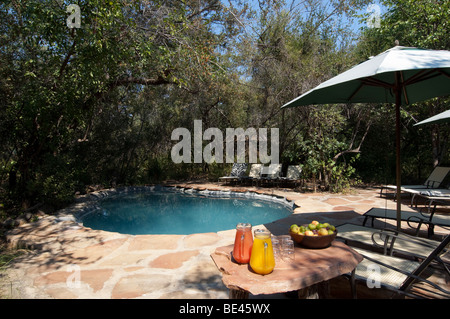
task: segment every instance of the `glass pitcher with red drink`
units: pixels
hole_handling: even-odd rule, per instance
[[[236,227],[236,233],[233,251],[233,257],[237,263],[244,264],[249,263],[253,244],[252,225],[248,223],[238,223]]]

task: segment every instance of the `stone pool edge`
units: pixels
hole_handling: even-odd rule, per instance
[[[238,189],[234,190],[193,186],[167,185],[158,185],[128,186],[99,190],[76,198],[74,203],[65,208],[58,210],[55,214],[54,222],[74,222],[79,226],[87,229],[91,229],[83,225],[82,221],[82,217],[100,208],[97,202],[108,197],[117,195],[142,193],[156,191],[178,192],[179,193],[190,194],[215,198],[241,198],[275,202],[283,205],[291,209],[293,214],[295,209],[299,207],[294,200],[288,200],[285,196],[273,194],[268,194],[260,190]]]

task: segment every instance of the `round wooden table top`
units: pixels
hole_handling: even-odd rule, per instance
[[[217,267],[222,273],[222,279],[227,288],[235,290],[243,290],[255,295],[280,293],[298,290],[306,288],[318,283],[332,279],[346,273],[350,273],[364,259],[361,255],[340,241],[334,240],[329,247],[321,249],[308,249],[295,244],[295,260],[291,262],[277,261],[273,272],[267,275],[260,275],[253,272],[248,264],[237,264],[232,257],[233,245],[225,246],[217,248],[211,256]]]

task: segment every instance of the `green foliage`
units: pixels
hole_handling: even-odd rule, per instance
[[[84,184],[93,183],[109,184],[113,182],[126,183],[142,179],[135,176],[141,165],[161,140],[179,120],[163,121],[166,112],[170,118],[177,111],[190,92],[197,90],[204,83],[217,86],[224,73],[218,62],[215,50],[219,42],[234,33],[233,23],[227,21],[228,33],[212,32],[212,24],[229,18],[217,1],[154,1],[150,2],[130,1],[77,1],[81,11],[81,27],[70,29],[66,23],[68,1],[30,1],[5,1],[0,4],[1,27],[0,96],[5,103],[0,111],[2,141],[6,141],[1,154],[1,180],[4,184],[17,171],[12,196],[28,202],[49,198],[58,202],[65,202],[75,190],[83,191]]]
[[[204,128],[215,127],[223,130],[228,127],[280,128],[280,158],[283,164],[302,164],[307,178],[332,191],[342,191],[360,178],[365,181],[386,182],[394,176],[394,146],[393,113],[387,105],[330,105],[280,110],[282,105],[331,77],[393,45],[395,38],[403,45],[449,50],[449,2],[399,0],[382,2],[388,10],[381,20],[381,28],[364,29],[356,43],[346,18],[359,10],[365,11],[368,1],[257,1],[253,7],[246,1],[191,0],[181,1],[96,0],[76,1],[81,11],[81,27],[71,29],[66,25],[68,0],[8,0],[0,2],[0,137],[2,144],[0,155],[0,196],[7,207],[28,207],[41,201],[59,207],[70,201],[75,192],[85,192],[89,185],[115,186],[119,185],[155,183],[170,179],[208,178],[212,180],[229,173],[229,164],[174,164],[170,157],[172,130],[182,126],[192,131],[194,120],[201,118]],[[406,176],[418,180],[434,165],[448,161],[448,128],[413,129],[414,119],[422,119],[444,110],[450,100],[441,98],[402,109],[402,159]]]
[[[308,120],[308,129],[300,144],[299,153],[303,155],[299,162],[304,163],[304,172],[310,176],[315,181],[320,181],[324,189],[339,192],[349,187],[352,183],[351,181],[355,176],[356,171],[352,165],[359,157],[359,153],[355,156],[351,156],[349,161],[342,160],[337,154],[344,154],[348,146],[348,141],[344,139],[350,135],[346,132],[346,120],[342,113],[342,108],[338,105],[323,105],[321,106],[311,107]]]
[[[432,49],[448,49],[450,46],[450,30],[449,26],[450,10],[450,3],[447,1],[421,0],[405,0],[397,1],[388,0],[383,2],[389,9],[388,13],[383,22],[380,33],[394,40],[398,39],[401,45]]]
[[[382,18],[379,28],[364,28],[362,35],[360,43],[359,41],[357,51],[366,56],[374,55],[393,46],[396,40],[402,46],[441,50],[450,48],[450,30],[449,26],[450,10],[450,3],[447,1],[423,0],[386,0],[381,2],[386,8],[386,12]],[[363,16],[364,20],[368,17]]]
[[[360,154],[356,154],[355,156],[351,157],[348,163],[337,163],[333,161],[329,161],[329,166],[328,168],[330,176],[330,190],[334,192],[343,192],[349,190],[353,186],[357,185],[362,182],[357,176],[357,172],[354,164],[360,158]]]
[[[450,29],[448,25],[450,17],[450,3],[446,1],[422,0],[387,0],[381,2],[387,9],[381,20],[380,28],[364,28],[355,51],[357,57],[361,61],[392,47],[397,39],[401,46],[417,47],[427,49],[450,50]],[[416,122],[442,112],[448,108],[448,98],[438,98],[404,107],[401,113],[402,119],[402,130],[401,134],[403,182],[408,183],[422,182],[436,165],[445,165],[449,162],[448,143],[449,129],[446,125],[421,127],[412,127]],[[369,153],[361,158],[362,174],[366,180],[387,183],[392,183],[395,179],[394,137],[394,130],[385,124],[394,122],[393,111],[382,106],[383,111],[376,114],[375,120],[371,131],[364,146],[367,150],[377,148],[378,153]],[[387,143],[387,147],[378,147],[384,143]]]

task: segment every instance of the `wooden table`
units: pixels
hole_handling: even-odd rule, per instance
[[[230,298],[248,298],[249,293],[254,295],[265,294],[271,294],[295,291],[299,291],[299,297],[316,298],[321,294],[321,290],[328,288],[328,281],[343,274],[352,272],[363,259],[361,255],[340,241],[335,240],[329,247],[322,249],[311,249],[303,248],[297,244],[295,248],[295,259],[292,263],[287,263],[283,261],[278,261],[272,273],[267,275],[260,275],[253,272],[248,264],[242,265],[236,263],[232,258],[231,254],[233,249],[233,245],[225,246],[217,248],[211,256],[217,267],[222,273],[222,279],[227,288],[230,289]],[[322,293],[322,297],[326,297],[326,293]]]

